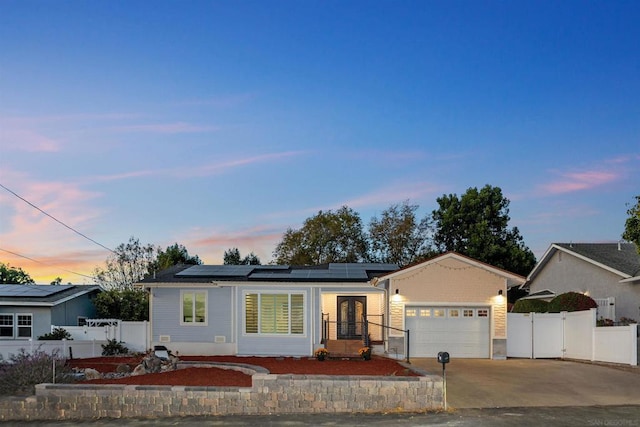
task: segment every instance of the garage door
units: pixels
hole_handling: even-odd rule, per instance
[[[410,357],[436,357],[439,351],[448,351],[451,357],[468,358],[490,358],[490,322],[489,315],[490,311],[488,307],[431,307],[425,306],[415,307],[411,306],[405,308],[405,327],[410,330]]]

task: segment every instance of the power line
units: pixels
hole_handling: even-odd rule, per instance
[[[40,208],[6,187],[0,183],[0,186],[7,191],[42,213],[65,227],[70,230],[86,239],[103,248],[113,253],[115,252],[113,250],[90,238],[84,234],[67,225],[53,216],[46,212]]]
[[[1,251],[23,258],[24,258],[36,263],[51,266],[51,265],[41,261],[36,260],[27,256],[19,254],[15,252],[0,248],[0,252]],[[55,267],[63,271],[94,280],[95,279],[93,276],[89,276],[84,274],[75,272],[73,271],[58,267]]]

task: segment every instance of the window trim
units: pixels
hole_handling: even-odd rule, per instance
[[[0,325],[0,328],[11,328],[11,336],[0,336],[0,339],[15,339],[15,314],[13,313],[0,313],[0,316],[6,316],[8,320],[10,318],[11,321],[11,325]]]
[[[15,330],[14,331],[14,335],[15,339],[24,340],[28,340],[33,338],[34,317],[32,313],[16,313],[15,315],[14,326]],[[19,325],[19,316],[28,316],[30,319],[30,325],[26,326],[27,325]],[[27,328],[27,326],[30,330],[30,336],[20,336],[19,332],[21,328]]]
[[[244,290],[242,294],[242,335],[248,337],[292,337],[299,338],[307,336],[307,292],[303,290],[248,290]],[[277,295],[286,295],[288,298],[288,333],[268,332],[261,332],[262,326],[262,295],[272,296]],[[292,295],[302,296],[302,314],[301,318],[302,324],[302,333],[292,333]],[[257,332],[247,332],[247,307],[246,303],[248,295],[257,295],[257,325],[256,323]]]
[[[208,310],[208,291],[206,290],[185,289],[180,291],[180,325],[183,326],[196,326],[194,327],[208,326],[209,315]],[[190,322],[184,321],[184,296],[188,294],[193,295],[193,303],[192,307],[195,314],[196,306],[196,294],[204,294],[204,322],[196,322],[194,314],[194,320]]]

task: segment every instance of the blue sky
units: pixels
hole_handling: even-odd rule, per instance
[[[0,1],[0,183],[65,223],[111,249],[133,236],[163,248],[178,241],[207,263],[221,263],[224,250],[236,246],[244,254],[253,251],[266,263],[287,227],[296,227],[318,211],[348,205],[361,214],[365,223],[391,205],[406,200],[419,205],[421,217],[437,208],[436,199],[443,194],[463,194],[468,187],[499,186],[510,201],[511,226],[516,226],[538,258],[552,242],[617,241],[623,230],[627,206],[640,192],[640,3],[633,1],[110,1]],[[0,261],[24,268],[40,284],[61,276],[64,282],[85,283],[94,268],[103,264],[109,252],[56,223],[0,187]]]

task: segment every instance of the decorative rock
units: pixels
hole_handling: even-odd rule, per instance
[[[136,366],[131,374],[131,376],[134,376],[143,375],[147,373],[145,368],[143,364],[140,364]]]
[[[129,365],[127,364],[119,364],[116,369],[116,372],[119,373],[127,373],[131,372],[131,369]]]
[[[96,370],[92,368],[85,368],[84,371],[85,378],[88,380],[100,379],[102,377],[100,373]]]

